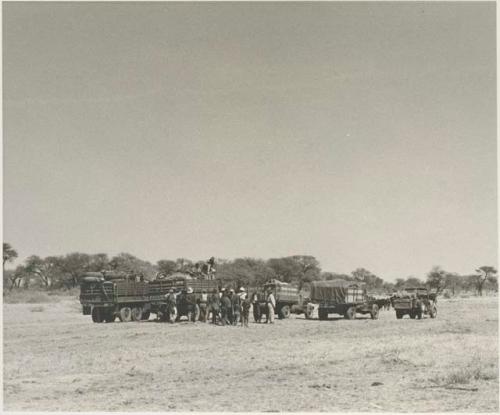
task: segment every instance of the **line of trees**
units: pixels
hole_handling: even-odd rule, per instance
[[[302,255],[296,255],[280,258],[271,258],[267,260],[251,258],[237,258],[233,260],[221,259],[216,260],[217,277],[229,285],[240,286],[256,286],[270,279],[277,279],[285,282],[298,284],[299,288],[311,281],[341,279],[363,282],[371,293],[389,294],[406,286],[427,286],[441,293],[445,291],[452,296],[464,291],[474,292],[481,296],[485,290],[498,291],[497,270],[491,266],[483,266],[478,268],[475,273],[468,275],[461,275],[443,270],[439,267],[433,267],[423,280],[416,277],[399,278],[393,283],[387,281],[364,268],[357,268],[349,274],[344,274],[322,271],[319,261],[314,256]],[[33,254],[14,269],[5,270],[5,265],[14,261],[19,256],[9,243],[3,243],[3,254],[4,289],[23,288],[34,288],[51,289],[70,288],[78,286],[81,275],[86,272],[112,270],[133,274],[141,274],[148,280],[154,279],[157,274],[171,275],[176,272],[190,273],[199,270],[203,261],[194,261],[184,258],[172,259],[162,259],[153,264],[127,253],[122,253],[110,258],[106,253],[88,254],[77,252],[59,256],[50,256],[43,258]]]

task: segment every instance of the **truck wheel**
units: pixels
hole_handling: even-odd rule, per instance
[[[150,316],[150,311],[144,311],[142,315],[142,320],[147,321],[145,320],[149,320]]]
[[[142,318],[142,307],[133,307],[131,310],[131,319],[136,322],[141,320]]]
[[[132,312],[130,307],[123,307],[120,309],[119,316],[120,320],[123,322],[130,322],[132,319]]]
[[[92,309],[91,315],[93,323],[102,323],[103,321],[103,314],[101,309],[96,307],[95,307],[93,308]]]
[[[379,308],[377,304],[374,304],[372,307],[371,314],[370,312],[371,318],[371,319],[375,320],[378,319],[379,315]]]
[[[285,306],[282,306],[279,312],[279,318],[284,319],[289,318],[291,313],[290,307],[287,305],[283,305]]]
[[[403,313],[398,310],[396,310],[396,318],[398,319],[402,319],[403,315]]]
[[[356,312],[355,307],[351,306],[346,311],[344,317],[349,320],[355,319],[356,317]]]

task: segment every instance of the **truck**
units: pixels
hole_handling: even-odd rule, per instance
[[[181,273],[176,273],[167,277],[157,279],[149,283],[149,290],[152,302],[160,304],[158,311],[160,320],[166,320],[167,316],[164,299],[166,293],[168,293],[172,288],[177,297],[176,306],[177,311],[176,316],[176,321],[180,321],[181,317],[185,316],[191,321],[198,321],[200,314],[199,302],[204,291],[208,294],[217,289],[217,293],[221,287],[221,282],[216,279],[196,279],[187,274]],[[190,296],[192,303],[189,303],[184,295],[187,294],[189,289],[193,290]]]
[[[254,316],[254,320],[259,323],[263,315],[267,315],[267,302],[266,304],[268,290],[271,290],[275,298],[276,302],[275,312],[278,316],[278,318],[283,319],[289,318],[292,313],[297,314],[305,313],[307,302],[308,304],[308,293],[304,290],[299,290],[299,288],[293,285],[274,279],[267,281],[263,286],[255,288],[252,298]]]
[[[422,319],[423,315],[427,315],[434,319],[437,315],[437,302],[436,293],[430,292],[427,288],[417,287],[405,287],[401,292],[392,299],[392,305],[395,310],[397,319],[402,319],[404,315],[408,315],[412,319]]]
[[[317,281],[311,282],[311,291],[310,296],[311,302],[306,313],[306,318],[311,318],[314,305],[318,305],[318,316],[319,320],[326,320],[331,313],[343,315],[345,319],[351,320],[356,318],[356,314],[370,314],[372,319],[378,319],[380,307],[377,300],[368,296],[364,284],[359,282],[336,279],[338,280]]]
[[[148,320],[151,313],[155,313],[160,320],[164,319],[166,304],[165,296],[172,288],[177,295],[189,287],[193,288],[195,300],[201,296],[202,290],[207,290],[219,289],[219,280],[200,280],[193,278],[186,274],[177,274],[167,278],[159,278],[153,281],[147,281],[141,280],[140,276],[131,274],[126,275],[122,274],[100,272],[84,273],[81,279],[80,290],[80,300],[83,315],[90,315],[94,323],[113,322],[118,318],[121,322]],[[187,307],[183,304],[178,304],[177,320],[184,315],[188,315],[194,321],[199,315],[199,306]]]

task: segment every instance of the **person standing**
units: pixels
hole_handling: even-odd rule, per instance
[[[231,301],[229,294],[230,293],[224,292],[221,298],[221,322],[223,326],[230,323]]]
[[[173,289],[170,289],[168,294],[166,296],[166,309],[167,319],[170,323],[174,323],[174,322],[176,318],[177,311],[176,306],[176,297]]]
[[[241,308],[241,299],[239,294],[234,293],[234,290],[230,290],[232,291],[231,301],[232,305],[232,324],[237,326],[240,320]]]
[[[241,317],[242,315],[242,324],[243,326],[248,328],[249,316],[249,311],[251,306],[251,302],[250,299],[246,298],[242,301],[241,307],[242,311]]]
[[[208,295],[206,291],[207,290],[202,290],[201,296],[199,300],[200,316],[200,321],[207,323],[208,300]]]
[[[209,305],[207,311],[207,318],[210,312],[212,313],[212,322],[215,326],[217,323],[217,317],[219,316],[220,306],[220,299],[219,294],[217,289],[214,289],[212,294],[209,299]]]
[[[267,303],[268,313],[266,323],[274,324],[274,320],[276,303],[275,298],[271,289],[269,291],[268,289]]]

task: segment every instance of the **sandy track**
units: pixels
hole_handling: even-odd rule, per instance
[[[81,316],[78,302],[70,299],[54,304],[4,304],[4,410],[127,411],[439,411],[498,412],[498,315],[496,298],[440,301],[437,320],[396,320],[394,311],[382,311],[378,321],[361,318],[355,321],[331,318],[327,321],[307,320],[300,316],[270,325],[250,324],[249,330],[238,327],[215,327],[209,324],[185,322],[173,325],[152,321],[141,323],[93,324],[89,316]],[[446,389],[444,384],[470,390]]]

